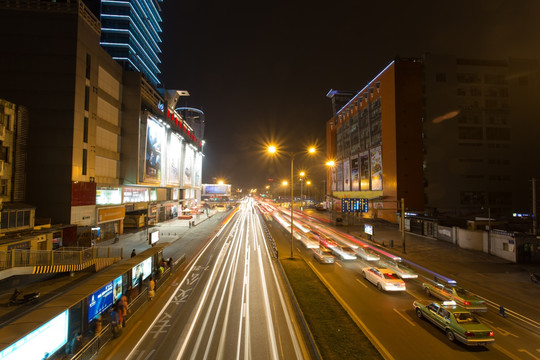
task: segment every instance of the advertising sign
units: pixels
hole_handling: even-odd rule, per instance
[[[373,235],[373,226],[368,224],[365,224],[364,227],[364,231],[366,234]]]
[[[341,211],[344,212],[368,212],[369,209],[368,204],[368,199],[366,198],[344,198],[342,199],[341,200]]]
[[[359,183],[359,160],[357,156],[351,158],[351,190],[354,191],[358,191],[360,190]]]
[[[161,172],[163,144],[164,132],[164,128],[157,122],[149,118],[147,120],[147,134],[146,143],[145,164],[144,181],[159,183],[161,179]]]
[[[174,134],[171,134],[167,154],[167,184],[172,185],[180,185],[180,167],[182,152],[182,143],[179,137]]]
[[[119,300],[122,295],[122,276],[118,276],[113,282],[113,303],[115,303]]]
[[[159,231],[155,231],[149,234],[149,244],[152,245],[153,245],[159,241],[160,236],[160,232]]]
[[[371,190],[382,190],[382,156],[381,147],[379,146],[370,150],[371,177]]]
[[[343,164],[344,163],[340,162],[336,164],[337,176],[338,181],[337,184],[337,191],[343,191]]]
[[[343,161],[343,170],[344,186],[343,190],[346,191],[350,191],[350,163],[348,159]]]
[[[366,151],[360,155],[360,190],[368,190],[370,189],[370,185],[369,156],[368,152]]]
[[[195,159],[194,172],[194,181],[193,186],[200,187],[202,184],[202,179],[201,175],[202,171],[202,154],[198,152],[194,155],[196,155]]]
[[[68,339],[69,310],[66,310],[59,315],[22,338],[0,352],[0,360],[43,359],[45,354],[53,354],[66,344]]]
[[[132,269],[132,286],[133,288],[139,285],[140,281],[144,281],[147,277],[151,275],[152,271],[152,258],[150,257],[145,260],[137,265],[133,268]]]
[[[184,169],[183,174],[184,174],[183,179],[183,185],[186,186],[192,186],[193,171],[194,163],[194,152],[192,148],[188,146],[185,147]]]
[[[88,322],[89,322],[96,318],[110,307],[112,306],[113,302],[113,283],[111,282],[106,285],[97,291],[92,294],[88,299]]]

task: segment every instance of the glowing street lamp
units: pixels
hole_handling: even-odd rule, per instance
[[[293,223],[294,201],[294,190],[293,192],[294,186],[294,157],[299,154],[304,153],[304,151],[299,152],[288,152],[287,155],[289,155],[291,163],[290,185],[291,193],[291,199],[290,203],[291,217],[290,221],[291,229],[291,250],[290,259],[294,258],[293,251],[294,235],[293,234],[294,228]],[[270,145],[267,150],[269,153],[273,154],[279,152],[275,145]],[[307,154],[316,154],[316,149],[313,145],[307,149]]]

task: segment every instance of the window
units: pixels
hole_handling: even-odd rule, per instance
[[[436,73],[436,82],[446,82],[446,73]]]
[[[86,79],[90,79],[91,69],[91,56],[92,55],[88,54],[86,56]]]
[[[2,150],[1,152],[2,156],[1,160],[6,161],[4,162],[9,163],[9,147],[2,146]]]
[[[82,175],[86,175],[87,173],[87,149],[83,149],[82,164]]]
[[[487,140],[510,140],[510,129],[508,128],[496,127],[490,127],[486,128],[486,136]]]
[[[83,141],[84,143],[88,143],[88,124],[89,120],[87,116],[84,117],[83,134]]]
[[[6,130],[12,130],[11,127],[11,115],[7,114],[3,115],[5,116],[4,118],[5,126]]]
[[[87,86],[85,88],[85,98],[84,108],[87,112],[89,110],[90,92],[90,88],[91,87]]]
[[[6,179],[2,179],[0,183],[0,195],[5,196],[9,195],[8,194],[8,180]]]
[[[459,139],[468,140],[481,140],[483,137],[483,132],[481,127],[459,127],[459,133],[458,137]]]

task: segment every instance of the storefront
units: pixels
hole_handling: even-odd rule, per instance
[[[125,216],[125,206],[121,205],[123,206],[118,206],[102,208],[97,208],[97,223],[99,228],[100,236],[98,241],[103,240],[107,240],[115,237],[115,233],[123,234],[123,223]]]

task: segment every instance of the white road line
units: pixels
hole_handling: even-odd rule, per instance
[[[342,268],[344,267],[338,262],[335,262],[335,264]]]
[[[414,323],[409,319],[399,312],[397,309],[393,308],[394,313],[395,312],[410,324],[414,327],[415,326],[417,325]]]

